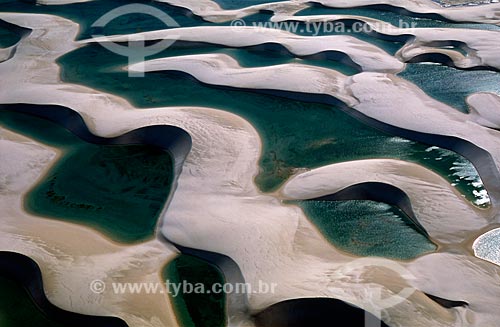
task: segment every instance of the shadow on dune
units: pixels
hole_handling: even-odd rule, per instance
[[[284,301],[273,305],[255,315],[255,322],[257,327],[307,327],[311,326],[318,327],[333,327],[337,326],[342,327],[365,327],[371,325],[364,322],[370,322],[372,326],[390,327],[373,315],[357,307],[348,304],[337,299],[323,298],[304,298]]]
[[[404,191],[392,185],[378,182],[366,182],[364,183],[356,184],[343,189],[333,194],[307,200],[312,201],[337,201],[360,200],[368,200],[385,203],[399,208],[404,212],[421,233],[428,237],[429,236],[427,232],[419,222],[413,211],[410,199]]]
[[[98,327],[124,327],[129,326],[122,320],[115,317],[102,317],[86,315],[67,311],[61,309],[52,304],[47,298],[44,292],[43,286],[42,275],[39,267],[36,262],[26,256],[12,252],[2,252],[0,254],[0,277],[16,282],[26,290],[31,300],[42,313],[49,318],[49,320],[58,325],[81,327],[93,326]],[[27,320],[32,318],[27,316]]]

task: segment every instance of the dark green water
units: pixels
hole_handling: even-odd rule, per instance
[[[140,108],[171,106],[201,106],[218,108],[238,114],[254,125],[262,137],[263,149],[259,163],[261,170],[256,178],[257,185],[265,192],[276,190],[299,168],[314,168],[333,163],[372,158],[392,158],[415,162],[435,171],[444,177],[477,206],[487,206],[489,202],[480,178],[471,163],[454,152],[387,134],[365,125],[333,106],[305,102],[252,92],[204,85],[188,77],[170,72],[148,73],[145,78],[130,78],[120,69],[127,64],[126,58],[114,54],[98,45],[88,45],[59,59],[63,80],[87,86],[124,97]],[[172,179],[172,160],[166,152],[148,146],[102,146],[85,143],[63,128],[44,120],[25,115],[0,111],[0,124],[8,128],[60,149],[64,154],[26,198],[25,206],[32,213],[87,225],[120,242],[138,242],[152,237],[159,213],[170,191]],[[360,256],[378,256],[406,260],[437,250],[436,246],[396,207],[371,201],[347,201],[337,202],[312,201],[298,203],[329,241],[342,250]],[[102,29],[91,28],[92,23],[112,9],[131,2],[124,0],[100,0],[77,4],[54,6],[39,6],[27,2],[1,0],[0,11],[47,13],[62,16],[81,24],[79,39],[90,38],[92,34],[124,34],[170,28],[151,16],[134,14],[121,16]],[[441,66],[409,65],[407,70],[400,75],[417,84],[432,96],[462,110],[465,96],[478,90],[498,92],[498,77],[487,72],[464,72]],[[233,56],[245,67],[261,67],[286,63],[300,63],[321,66],[352,75],[358,71],[337,61],[298,59],[284,51],[251,49],[236,49],[207,45],[173,46],[149,59],[190,54],[223,53]],[[217,327],[226,325],[225,294],[200,294],[185,292],[171,299],[182,326]],[[224,283],[223,275],[217,268],[197,258],[181,255],[165,267],[161,274],[172,283],[187,282],[210,289],[214,283]],[[377,18],[395,25],[417,23],[417,27],[433,27],[487,29],[499,29],[495,26],[484,24],[454,24],[441,21],[404,16],[381,10],[316,8],[304,10],[299,14],[349,14]],[[19,312],[18,318],[29,319],[25,326],[53,326],[36,315],[15,289],[2,288],[1,305],[0,326],[24,326],[20,320],[13,320],[7,315]],[[155,2],[139,1],[165,11],[182,27],[229,25],[208,23],[184,10]],[[371,43],[393,55],[403,43],[386,41],[364,34],[344,33]],[[243,7],[269,0],[217,0],[222,7],[229,9]],[[254,21],[268,21],[271,16],[268,12],[245,17],[248,26]],[[16,37],[0,29],[0,45],[14,42]],[[298,30],[296,34],[312,36],[311,32]],[[338,34],[325,32],[318,35]],[[5,283],[0,279],[0,288]]]
[[[40,6],[26,1],[16,0],[8,0],[1,3],[0,12],[36,13],[57,15],[71,20],[79,24],[81,28],[77,39],[87,39],[92,37],[92,35],[109,35],[126,34],[181,27],[208,26],[220,26],[229,25],[230,22],[219,24],[210,23],[182,8],[175,7],[164,3],[147,0],[130,1],[126,0],[95,0],[87,2],[62,5]],[[128,4],[142,4],[154,7],[168,14],[178,25],[172,25],[166,24],[157,18],[150,15],[140,13],[123,15],[112,20],[103,28],[92,26],[98,19],[112,10]],[[244,18],[249,23],[256,21],[266,21],[273,15],[268,13],[258,13]]]
[[[228,55],[237,60],[242,67],[262,67],[285,64],[297,64],[318,66],[332,69],[347,75],[359,74],[360,70],[351,66],[338,61],[328,60],[317,60],[310,57],[298,58],[282,47],[270,48],[260,48],[259,46],[243,48],[230,48],[219,45],[203,44],[192,42],[178,42],[160,54],[150,58],[162,57],[160,58],[175,57],[188,55],[211,54],[223,54]]]
[[[18,12],[52,14],[67,18],[77,22],[80,26],[80,31],[78,39],[87,39],[92,37],[92,35],[112,35],[133,33],[172,28],[177,26],[167,26],[156,18],[148,15],[140,14],[131,14],[118,17],[102,28],[90,27],[93,23],[106,13],[120,6],[131,3],[129,1],[123,0],[97,0],[88,2],[65,5],[49,6],[37,6],[18,0],[11,0],[2,4],[0,8],[0,12]],[[155,7],[166,13],[182,27],[207,26],[228,26],[230,22],[217,24],[206,22],[201,18],[185,12],[185,10],[162,3],[141,0],[133,2]],[[351,35],[380,47],[390,53],[395,53],[403,44],[390,42],[370,37],[366,35],[358,33],[338,33],[332,32],[330,33],[321,33],[318,35],[344,34]],[[271,18],[272,14],[268,13],[260,13],[244,17],[245,25],[250,26],[255,22],[266,22]],[[296,32],[299,35],[310,36],[314,35],[303,28],[298,28]]]
[[[0,125],[25,135],[63,151],[62,157],[30,192],[25,199],[25,208],[35,215],[61,219],[93,227],[117,241],[124,242],[137,242],[153,237],[159,214],[170,191],[173,175],[173,167],[170,155],[161,149],[148,146],[107,146],[91,144],[84,142],[65,129],[49,121],[24,114],[7,111],[0,111]]]
[[[360,256],[375,256],[405,260],[411,259],[423,254],[435,251],[436,247],[411,221],[399,208],[381,202],[352,200],[354,201],[304,201],[296,202],[329,241],[341,250]]]
[[[477,92],[491,92],[500,94],[500,73],[486,70],[480,70],[468,71],[437,64],[427,64],[422,63],[418,64],[408,64],[405,70],[399,76],[414,83],[429,95],[437,100],[447,104],[462,112],[468,112],[468,107],[465,100],[467,96]]]
[[[77,39],[87,39],[95,35],[113,35],[134,33],[173,28],[177,26],[167,26],[156,18],[146,14],[130,14],[119,17],[113,20],[102,29],[90,26],[103,15],[114,9],[131,2],[123,0],[98,0],[82,3],[53,6],[38,6],[20,1],[10,0],[0,6],[0,12],[18,12],[52,14],[70,19],[80,24],[80,32]],[[349,75],[355,74],[358,70],[335,61],[321,61],[309,59],[299,59],[284,52],[276,54],[271,51],[235,49],[231,49],[213,45],[205,45],[198,49],[191,49],[191,54],[216,52],[221,53],[229,53],[241,61],[242,65],[248,64],[256,66],[263,66],[271,64],[280,64],[294,62],[305,64],[317,65],[337,70]],[[207,26],[228,26],[230,22],[218,24],[210,23],[179,8],[156,2],[142,0],[133,3],[145,4],[161,10],[166,13],[182,27]],[[268,13],[259,13],[245,17],[245,21],[249,27],[254,22],[268,21],[272,15]],[[362,36],[369,42],[379,43],[385,46],[392,44]],[[186,54],[181,51],[172,51],[165,55],[172,56]],[[255,60],[245,59],[252,56],[256,56]],[[2,30],[0,26],[0,36],[2,36]],[[9,38],[14,37],[10,33]],[[4,42],[10,41],[6,38]]]
[[[226,325],[226,312],[225,308],[226,302],[225,294],[221,293],[207,292],[213,290],[213,284],[223,285],[225,283],[224,278],[219,269],[205,261],[189,255],[181,255],[166,266],[162,273],[164,280],[172,284],[180,284],[185,282],[204,290],[203,294],[195,292],[182,292],[176,296],[171,292],[170,296],[176,312],[178,320],[183,327],[222,327]]]
[[[473,193],[483,192],[481,183],[469,181],[478,179],[475,169],[466,169],[474,175],[460,179],[456,174],[457,165],[463,167],[464,159],[454,154],[447,155],[445,160],[435,151],[426,152],[428,146],[399,139],[369,128],[361,124],[331,107],[232,90],[222,90],[203,86],[187,78],[180,78],[170,73],[151,73],[143,80],[127,78],[126,73],[114,71],[126,64],[124,58],[113,54],[97,45],[92,45],[75,51],[62,58],[60,62],[64,70],[63,77],[66,81],[85,84],[98,89],[124,96],[138,106],[145,107],[176,105],[196,105],[222,108],[241,115],[257,127],[263,137],[264,153],[260,161],[262,170],[257,179],[259,186],[265,191],[275,190],[297,168],[314,168],[325,164],[350,160],[379,157],[396,158],[418,162],[442,174],[473,202],[477,198]],[[89,26],[108,11],[129,2],[123,0],[99,1],[59,6],[39,6],[19,1],[2,2],[1,11],[34,12],[56,14],[73,20],[81,24],[80,38],[89,38],[93,33],[120,34],[167,28],[164,24],[153,17],[145,15],[127,15],[114,20],[101,31]],[[411,65],[401,75],[420,86],[432,96],[465,111],[464,97],[474,91],[483,90],[495,91],[499,84],[497,74],[486,72],[465,72],[442,66],[422,65]],[[351,75],[357,72],[354,68],[329,60],[297,59],[283,51],[263,51],[259,49],[232,49],[219,46],[199,45],[181,48],[173,47],[150,59],[157,57],[205,53],[224,53],[233,56],[245,67],[259,67],[293,62],[323,66]],[[391,12],[361,8],[350,9],[310,8],[300,14],[323,14],[330,13],[363,15],[395,23],[401,19],[407,23],[415,22],[436,27],[471,27],[467,24],[452,24],[444,22],[399,15]],[[182,26],[214,25],[174,7],[159,3],[142,1],[167,12]],[[403,44],[384,41],[362,34],[355,36],[378,45],[390,53],[396,52]],[[270,14],[263,13],[244,18],[248,22],[269,20]],[[476,83],[465,83],[472,77]],[[241,4],[230,2],[236,6]]]
[[[4,277],[0,274],[0,326],[5,327],[61,327],[64,326],[52,320],[39,310],[35,303],[31,299],[30,295],[24,288],[24,287],[15,281]]]
[[[312,25],[308,25],[304,23],[296,21],[292,21],[275,26],[301,36],[311,37],[335,35],[339,35],[350,36],[373,45],[390,54],[393,55],[405,44],[400,42],[386,40],[368,35],[364,33],[356,32],[346,26],[344,30],[339,31],[334,29],[323,23],[316,23]],[[252,25],[247,23],[247,26]],[[332,26],[336,25],[329,25]]]
[[[111,10],[123,5],[130,4],[128,0],[98,0],[81,3],[53,6],[37,6],[31,3],[18,0],[3,1],[0,11],[9,12],[20,12],[53,14],[73,20],[80,25],[79,39],[86,39],[95,34],[113,35],[118,34],[124,34],[172,28],[177,26],[168,26],[154,17],[142,14],[129,14],[116,18],[103,28],[95,28],[90,26],[99,18]],[[312,7],[302,11],[297,15],[334,14],[344,14],[359,15],[383,20],[399,26],[401,21],[407,24],[415,23],[419,27],[467,28],[486,29],[499,29],[500,27],[488,24],[459,24],[401,15],[388,11],[362,8],[340,9],[317,7]],[[162,3],[144,0],[133,2],[155,7],[167,13],[182,27],[205,26],[220,26],[229,25],[230,22],[218,24],[206,22],[201,18],[191,14],[185,10]],[[319,34],[307,30],[303,24],[294,33],[305,36],[338,35],[350,35],[367,42],[371,43],[392,54],[401,48],[402,43],[378,39],[364,34],[347,31],[341,33],[322,30]],[[265,0],[219,0],[218,3],[224,8],[231,9],[240,8],[255,4],[273,2],[277,1]],[[243,18],[247,26],[252,26],[253,22],[269,21],[272,14],[268,13],[258,13]]]
[[[17,43],[20,39],[21,38],[19,34],[11,30],[2,24],[1,25],[1,20],[0,22],[0,48],[6,48],[11,46]]]
[[[457,163],[464,164],[470,168],[471,178],[480,179],[470,162],[455,153],[408,140],[387,134],[363,124],[333,106],[291,100],[280,97],[232,89],[224,89],[203,85],[189,77],[167,72],[147,73],[145,78],[129,78],[127,74],[117,68],[127,65],[126,59],[110,52],[97,45],[89,45],[66,55],[60,59],[59,64],[64,68],[62,77],[66,82],[78,83],[125,97],[138,107],[184,106],[207,106],[226,110],[238,114],[252,123],[258,129],[263,141],[263,152],[260,161],[261,171],[255,180],[262,191],[271,191],[277,188],[298,168],[314,168],[328,164],[352,160],[375,158],[395,158],[419,163],[439,173],[452,183],[456,183],[457,188],[471,200],[475,201],[476,197],[473,193],[482,187],[455,175]],[[176,49],[167,49],[161,56]]]
[[[145,4],[159,9],[168,13],[179,25],[184,27],[197,26],[208,24],[196,16],[190,15],[186,15],[183,10],[161,3],[153,1],[141,0],[131,2],[127,0],[100,0],[64,5],[40,6],[33,3],[17,0],[13,0],[2,3],[0,11],[5,12],[15,12],[36,13],[51,14],[60,16],[77,22],[80,26],[79,40],[89,38],[94,34],[114,35],[115,34],[125,34],[162,29],[174,28],[177,26],[167,26],[162,22],[153,16],[142,14],[130,14],[119,17],[113,20],[102,29],[90,27],[92,24],[105,14],[114,9],[127,4],[136,3]]]
[[[391,11],[368,8],[331,8],[319,6],[312,6],[297,13],[296,16],[321,15],[346,15],[361,16],[381,20],[401,28],[455,28],[470,29],[493,30],[500,30],[499,26],[491,24],[457,23],[434,19],[416,17],[409,15],[402,15]],[[393,55],[405,44],[403,43],[384,40],[362,33],[357,33],[348,28],[346,32],[342,33],[325,33],[325,24],[317,26],[322,26],[318,35],[339,34],[350,35],[362,40],[373,44]],[[306,35],[310,35],[313,33],[308,33],[302,24],[297,34]],[[455,47],[452,49],[464,54],[462,49]]]
[[[283,51],[262,50],[257,48],[238,49],[232,48],[220,48],[212,53],[223,53],[231,56],[237,60],[242,67],[260,67],[283,64],[292,63],[305,65],[318,66],[334,70],[350,76],[360,72],[360,70],[334,60],[317,60],[305,58],[303,59],[297,58]]]

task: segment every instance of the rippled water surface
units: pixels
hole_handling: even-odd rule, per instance
[[[356,160],[386,158],[416,163],[437,173],[456,189],[457,193],[477,209],[491,208],[491,199],[477,170],[469,160],[453,151],[384,132],[353,115],[353,111],[337,101],[298,93],[208,85],[180,71],[160,71],[147,73],[141,78],[131,78],[126,69],[129,60],[95,43],[82,43],[57,59],[61,82],[80,85],[124,98],[139,110],[162,108],[167,113],[174,106],[190,106],[214,108],[233,113],[247,120],[258,131],[262,147],[255,176],[251,176],[260,191],[270,198],[291,177],[300,172],[332,164]],[[59,150],[59,157],[24,198],[24,208],[33,215],[72,222],[92,228],[114,241],[136,245],[157,237],[167,243],[157,230],[159,217],[169,196],[174,189],[173,160],[169,153],[151,146],[106,146],[87,143],[60,126],[43,119],[0,109],[0,126],[24,135]],[[355,257],[375,256],[399,260],[410,260],[436,251],[438,247],[421,227],[396,206],[368,200],[338,201],[313,201],[285,202],[299,206],[324,237],[339,250]],[[212,26],[229,26],[231,22],[212,23],[186,9],[158,2],[142,0],[138,2],[166,12],[179,26],[167,25],[150,15],[130,14],[116,18],[103,28],[92,27],[94,22],[109,11],[131,2],[123,0],[100,0],[56,6],[38,5],[30,1],[0,0],[0,12],[34,13],[58,15],[80,24],[77,41],[91,39],[93,35],[121,35],[181,27]],[[298,64],[334,70],[350,77],[361,72],[361,67],[345,57],[329,58],[324,54],[302,57],[293,54],[278,41],[270,39],[259,45],[241,48],[203,42],[180,41],[147,59],[209,54],[229,55],[243,67],[266,67],[289,64]],[[475,92],[492,92],[500,94],[500,73],[484,66],[474,70],[462,70],[435,63],[408,63],[398,76],[413,83],[434,99],[449,105],[451,110],[468,111],[465,99]],[[497,25],[451,22],[439,16],[397,12],[388,6],[336,9],[309,2],[309,8],[300,11],[296,16],[317,15],[353,15],[378,20],[402,27],[490,30],[500,30]],[[229,323],[230,297],[220,294],[183,292],[168,296],[180,325],[194,327],[222,327]],[[167,263],[161,262],[162,271],[157,271],[157,277],[175,283],[202,284],[208,290],[215,283],[225,283],[224,272],[212,263],[182,253]],[[0,326],[55,326],[36,310],[23,290],[0,276]],[[329,35],[347,35],[394,55],[413,38],[409,35],[397,37],[373,33],[356,33],[352,31],[312,31],[304,28],[305,23],[297,23],[298,28],[286,36],[294,40]],[[500,263],[500,232],[493,230],[477,239],[473,248],[477,256],[495,263]],[[0,48],[12,46],[22,39],[19,32],[0,22]],[[216,0],[222,9],[230,10],[271,2],[271,0]],[[272,20],[273,13],[265,10],[247,16],[240,14],[247,26]],[[442,0],[443,5],[463,4],[463,0]],[[467,56],[465,49],[457,46],[449,48]],[[358,51],[367,51],[366,46],[351,43]],[[203,212],[204,203],[189,203]],[[185,232],[189,240],[189,231],[200,226],[187,226]],[[296,83],[319,82],[303,80]],[[211,151],[198,148],[192,151]]]
[[[139,107],[184,106],[205,106],[223,109],[233,112],[249,120],[261,133],[264,148],[260,163],[262,169],[256,180],[263,191],[272,191],[280,185],[299,168],[313,168],[332,163],[353,160],[373,158],[392,158],[413,161],[428,167],[440,173],[452,183],[470,200],[476,201],[475,191],[482,191],[483,187],[478,184],[472,185],[467,178],[456,178],[456,162],[466,163],[470,173],[470,179],[480,180],[477,172],[470,162],[453,152],[443,150],[447,154],[444,158],[439,152],[426,150],[431,146],[408,140],[381,132],[358,121],[334,106],[292,100],[280,97],[235,89],[214,87],[202,84],[190,77],[173,72],[162,72],[148,73],[145,78],[128,79],[128,73],[118,68],[126,65],[125,59],[106,50],[98,45],[90,45],[75,51],[61,58],[60,63],[64,70],[63,79],[69,82],[87,85],[91,87],[123,96]],[[262,65],[263,52],[256,55],[248,51],[230,49],[229,54],[237,53],[237,59],[245,58],[244,63],[248,66]],[[194,50],[183,46],[178,50],[175,45],[158,55],[158,57],[173,55],[179,52],[184,53]],[[349,72],[349,68],[339,64],[340,69]],[[77,64],[84,59],[88,65],[84,66]],[[208,48],[209,53],[215,48]],[[282,59],[276,52],[274,55]]]
[[[420,64],[408,64],[405,71],[400,74],[400,76],[414,83],[428,94],[437,100],[445,103],[462,112],[468,112],[468,107],[465,100],[469,95],[478,92],[491,92],[500,94],[500,73],[492,71],[484,70],[471,71],[463,70],[437,64],[422,63]]]
[[[65,129],[49,121],[29,115],[0,110],[0,125],[35,139],[48,145],[55,147],[63,153],[51,169],[27,195],[25,203],[26,209],[38,216],[53,217],[90,226],[122,242],[135,242],[153,237],[159,214],[169,193],[173,176],[173,170],[171,158],[167,152],[154,147],[133,145],[129,146],[113,146],[89,144],[83,141]]]
[[[299,203],[305,212],[329,241],[342,250],[360,256],[376,256],[400,259],[411,259],[422,254],[434,251],[436,247],[399,208],[381,202],[352,200],[354,201],[304,201]]]

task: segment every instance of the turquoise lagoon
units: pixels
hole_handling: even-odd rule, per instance
[[[437,247],[431,242],[418,226],[417,227],[402,210],[394,206],[379,202],[364,200],[338,201],[312,201],[300,201],[296,202],[327,239],[339,249],[358,256],[376,256],[404,260],[412,259],[423,254],[435,251]]]
[[[481,206],[488,205],[482,197],[478,198],[476,194],[484,189],[476,170],[470,162],[454,152],[387,134],[364,124],[353,118],[334,106],[300,101],[238,89],[215,87],[200,83],[188,76],[172,72],[156,72],[146,74],[145,78],[129,78],[126,72],[119,68],[127,65],[126,59],[110,52],[98,45],[88,45],[64,56],[58,61],[63,69],[62,78],[68,82],[77,83],[125,97],[136,106],[141,108],[171,106],[204,106],[222,109],[238,114],[252,123],[257,129],[262,137],[263,151],[260,163],[261,171],[256,179],[258,186],[265,192],[276,190],[291,175],[299,168],[314,168],[333,163],[354,160],[374,158],[391,158],[412,161],[423,165],[439,173],[457,187],[467,198]],[[239,57],[246,57],[246,65],[259,65],[259,56],[247,56],[247,50],[239,50]],[[175,45],[155,57],[167,57],[169,53],[179,51]],[[85,58],[86,66],[78,64]],[[463,177],[465,169],[469,174]]]
[[[98,230],[119,242],[137,242],[153,237],[159,214],[169,194],[173,177],[173,168],[171,156],[166,152],[156,147],[133,145],[128,146],[100,145],[86,143],[64,128],[47,120],[16,112],[0,110],[0,125],[62,151],[61,156],[42,179],[25,197],[25,208],[35,215],[61,219],[89,226]]]

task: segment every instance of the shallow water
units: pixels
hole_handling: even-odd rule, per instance
[[[172,159],[168,153],[160,149],[148,146],[109,146],[89,144],[81,140],[65,129],[52,122],[29,115],[6,111],[0,111],[0,125],[63,151],[62,156],[42,179],[25,197],[25,208],[34,215],[65,220],[89,226],[120,242],[137,242],[153,237],[159,214],[170,191],[173,175]]]
[[[435,251],[436,247],[411,221],[399,208],[383,203],[372,201],[351,200],[353,201],[301,201],[297,203],[328,240],[338,248],[349,253],[360,256],[375,256],[405,260],[411,259],[423,254]]]
[[[106,50],[98,45],[90,45],[72,52],[58,60],[63,69],[62,78],[68,82],[77,83],[125,97],[138,107],[185,106],[206,106],[222,109],[238,114],[251,122],[260,133],[263,143],[263,150],[260,162],[261,171],[255,181],[263,191],[273,191],[299,168],[313,168],[333,163],[353,160],[373,158],[393,158],[417,162],[439,173],[450,181],[471,201],[476,201],[475,191],[479,191],[483,188],[477,184],[473,185],[468,181],[454,176],[455,162],[466,162],[474,179],[480,178],[472,164],[454,152],[448,151],[449,155],[444,158],[440,152],[426,150],[431,146],[383,133],[360,122],[332,106],[292,100],[280,97],[235,89],[221,88],[204,85],[189,77],[169,72],[159,72],[149,73],[143,78],[129,78],[126,72],[119,69],[127,64],[125,59]],[[247,56],[246,52],[240,51],[238,55],[246,57],[246,64],[252,61],[260,62],[258,57]],[[156,56],[163,57],[176,49],[172,47]],[[84,59],[87,64],[84,68],[79,64]]]
[[[415,84],[429,95],[437,100],[447,104],[462,112],[468,112],[468,106],[465,100],[469,95],[478,92],[491,92],[500,94],[500,73],[486,70],[462,70],[438,64],[418,63],[420,64],[408,64],[406,68],[399,76]]]
[[[195,15],[186,13],[186,10],[163,3],[141,0],[134,3],[146,4],[159,9],[165,12],[175,21],[177,26],[172,26],[166,25],[154,17],[148,15],[138,14],[129,14],[115,19],[108,24],[103,29],[90,26],[102,16],[111,10],[129,3],[123,0],[97,0],[88,2],[54,6],[36,6],[20,1],[10,0],[0,6],[0,12],[18,12],[52,14],[64,17],[72,20],[76,22],[80,25],[80,31],[77,39],[81,40],[90,38],[94,35],[112,35],[134,33],[173,28],[177,27],[212,26],[228,26],[232,22],[218,23],[210,23]],[[350,35],[380,47],[390,53],[395,53],[403,44],[377,39],[363,34],[350,32],[342,33],[333,33],[321,33],[317,35]],[[255,22],[268,22],[273,14],[264,12],[247,16],[243,18],[247,26],[251,26]],[[308,31],[304,28],[298,28],[294,33],[305,36],[314,36],[314,33]],[[276,26],[276,28],[282,28],[282,26]]]
[[[470,201],[479,207],[486,207],[491,203],[475,167],[466,159],[454,152],[385,133],[366,125],[335,106],[302,101],[301,95],[295,100],[243,90],[204,85],[183,74],[168,72],[147,73],[145,78],[129,78],[123,68],[127,63],[125,58],[116,55],[97,45],[87,45],[59,59],[64,81],[83,85],[121,96],[139,108],[171,106],[196,106],[213,107],[235,113],[248,120],[259,131],[263,148],[255,183],[264,192],[274,191],[299,169],[310,169],[345,161],[378,158],[391,158],[415,162],[440,174]],[[170,191],[172,180],[172,160],[166,152],[146,146],[99,146],[83,142],[64,129],[34,117],[0,112],[0,124],[61,150],[62,157],[25,199],[25,208],[36,215],[61,219],[89,226],[120,242],[139,242],[153,236],[159,213]],[[379,256],[402,260],[408,260],[436,250],[436,245],[397,207],[373,201],[295,201],[325,237],[338,248],[356,256]],[[131,2],[124,0],[100,0],[78,4],[55,6],[38,6],[28,2],[1,0],[0,11],[47,13],[69,18],[80,24],[78,39],[88,39],[94,34],[114,35],[173,28],[148,15],[127,15],[116,19],[102,29],[91,27],[92,23],[108,11]],[[431,96],[465,112],[465,97],[473,92],[486,91],[500,92],[498,74],[485,71],[462,71],[439,65],[410,64],[400,76],[414,82]],[[214,45],[179,43],[163,52],[147,59],[207,53],[220,53],[232,56],[244,67],[261,67],[290,63],[298,63],[325,67],[350,75],[358,73],[358,69],[337,61],[308,58],[297,58],[283,49],[264,47],[237,49]],[[171,295],[171,303],[182,326],[223,326],[227,323],[225,295],[185,292],[175,297]],[[461,28],[499,30],[497,26],[485,24],[459,24],[368,8],[338,9],[313,7],[299,14],[349,14],[376,18],[395,25],[415,23],[417,27]],[[225,281],[221,271],[203,260],[181,254],[163,269],[161,276],[173,283],[187,281],[192,284],[201,283],[206,288]],[[142,0],[139,2],[166,11],[181,27],[230,25],[209,23],[185,10],[160,3]],[[391,54],[395,54],[404,44],[357,33],[324,32],[318,35],[349,35],[370,43]],[[495,245],[498,239],[485,237],[475,248],[477,256],[498,260]],[[223,8],[230,9],[272,1],[266,0],[216,0]],[[272,15],[266,12],[244,17],[245,23],[268,21]],[[0,46],[14,42],[17,38],[0,27]],[[14,308],[33,319],[38,319],[19,304]],[[27,326],[46,326],[43,321],[31,321]],[[299,29],[296,34],[310,36],[314,33]],[[17,297],[12,290],[6,289],[4,295]],[[0,326],[4,325],[3,318],[0,314]]]
[[[177,42],[159,55],[153,56],[164,58],[188,55],[209,54],[225,54],[230,56],[237,60],[240,66],[245,67],[265,67],[274,65],[287,64],[291,63],[296,64],[318,66],[335,70],[346,75],[353,75],[360,72],[356,64],[352,63],[347,64],[332,60],[315,59],[316,57],[312,56],[302,57],[304,58],[297,57],[282,46],[256,46],[241,48],[233,48],[220,45],[191,42],[184,42]]]

